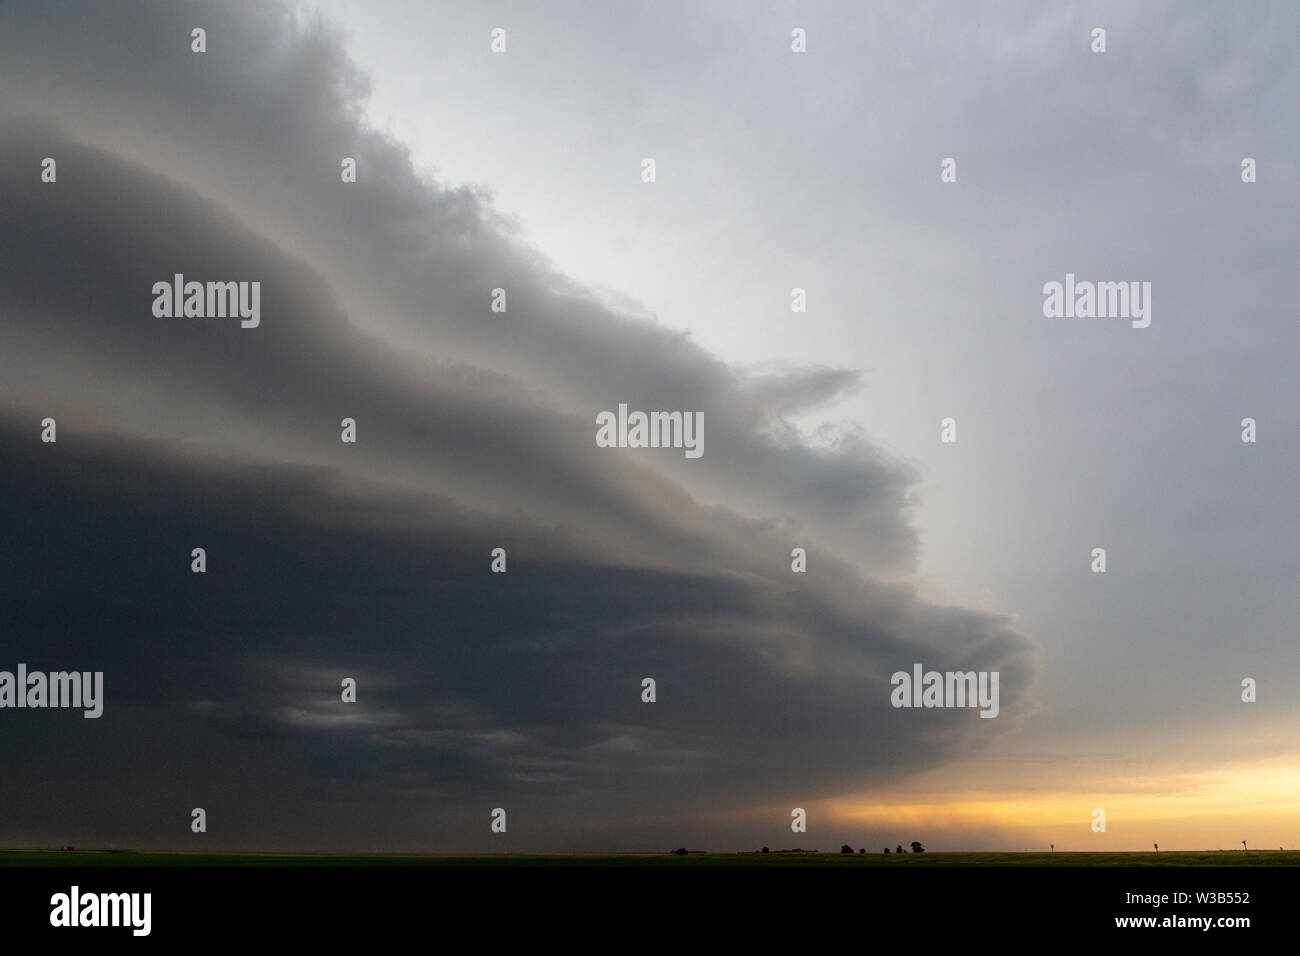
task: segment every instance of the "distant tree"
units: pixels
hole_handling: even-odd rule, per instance
[[[849,845],[846,844],[841,846],[841,854],[853,854],[854,852],[853,848]]]
[[[1158,844],[1157,842],[1154,846],[1156,856],[1158,856]]]
[[[769,847],[765,846],[763,846],[761,850],[761,853],[766,854],[770,853]]]
[[[891,852],[889,848],[885,846],[884,850],[884,854],[889,855]]]
[[[919,841],[913,841],[911,844],[911,849],[912,853],[917,854],[924,853],[925,851],[922,845]]]
[[[677,849],[673,851],[675,855],[682,856],[687,855],[688,852],[686,848],[682,847]]]
[[[895,853],[900,854],[904,853],[904,851],[901,845],[901,844],[896,847]]]
[[[864,855],[866,852],[865,848],[860,848],[858,852],[859,852],[860,855]]]

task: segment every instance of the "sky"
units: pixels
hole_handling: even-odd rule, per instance
[[[1294,320],[1300,13],[1292,4],[565,3],[231,2],[43,5],[0,1],[0,572],[7,612],[0,669],[103,671],[104,714],[0,708],[0,845],[444,852],[884,847],[919,839],[932,849],[1203,849],[1300,845],[1300,652],[1296,648],[1300,333]],[[891,675],[913,668],[999,673],[1000,710],[892,707]],[[704,451],[599,447],[595,416],[619,407],[701,413]],[[153,285],[179,274],[200,281],[260,281],[260,321],[155,315]],[[1043,286],[1078,279],[1151,282],[1150,319],[1046,317]]]

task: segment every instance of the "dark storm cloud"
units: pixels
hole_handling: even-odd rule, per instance
[[[879,779],[901,765],[940,758],[993,730],[969,712],[927,712],[915,721],[887,707],[886,661],[916,651],[951,665],[1002,668],[1006,685],[1024,680],[1023,642],[992,617],[919,605],[902,592],[866,587],[876,613],[853,618],[811,593],[731,576],[629,570],[593,562],[548,529],[520,520],[511,539],[532,560],[501,576],[485,573],[488,520],[433,496],[345,488],[335,471],[235,462],[111,432],[83,433],[64,425],[57,446],[31,441],[32,410],[10,408],[0,434],[9,453],[0,492],[9,509],[4,552],[13,652],[36,667],[103,669],[107,688],[106,717],[89,723],[58,714],[9,712],[6,759],[24,770],[34,820],[91,819],[104,794],[120,815],[106,831],[136,842],[166,842],[177,821],[155,831],[128,810],[136,800],[214,801],[254,834],[259,820],[294,843],[310,845],[318,818],[263,807],[253,794],[261,775],[272,788],[344,790],[382,807],[400,792],[420,793],[431,812],[454,814],[466,801],[517,806],[552,800],[554,814],[616,819],[630,801],[652,793],[659,808],[689,815],[693,800],[795,799]],[[474,837],[430,822],[418,837],[423,846],[473,846]],[[210,571],[202,576],[188,573],[188,546],[198,540],[207,548]],[[659,678],[661,702],[648,709],[637,697],[645,673]],[[337,700],[342,676],[359,679],[358,705]],[[277,754],[277,761],[240,770],[252,752]],[[913,634],[938,646],[913,646]],[[824,664],[835,645],[837,666]]]
[[[11,611],[4,662],[105,671],[106,715],[99,721],[63,720],[64,714],[6,712],[3,777],[26,774],[25,813],[6,825],[50,838],[74,819],[96,838],[168,845],[185,833],[189,806],[219,807],[225,840],[253,845],[476,847],[490,806],[528,808],[532,847],[551,846],[578,819],[616,823],[652,812],[687,817],[700,806],[809,801],[963,752],[1014,720],[1029,677],[1027,644],[998,616],[931,606],[862,572],[906,568],[916,544],[906,518],[913,473],[852,431],[832,430],[810,445],[785,419],[856,386],[854,373],[826,368],[737,371],[669,330],[615,313],[555,275],[476,196],[418,180],[400,147],[357,127],[354,76],[330,38],[298,28],[274,6],[133,4],[118,12],[0,7],[0,272],[5,528],[0,564]],[[1001,670],[1002,720],[978,720],[971,711],[898,711],[888,707],[889,673],[918,661],[939,669]],[[704,411],[706,456],[602,450],[594,444],[594,412],[618,404]],[[178,271],[195,280],[260,280],[263,322],[153,317],[151,286]],[[336,182],[339,154],[361,157],[364,182],[353,192]],[[187,47],[198,9],[213,53],[195,58]],[[510,288],[510,319],[487,312],[487,289]],[[792,545],[810,548],[810,574],[790,573]],[[359,678],[358,704],[338,702],[341,677]],[[489,574],[489,551],[508,548],[509,573]],[[39,182],[41,157],[58,158],[58,184]],[[189,550],[207,548],[210,572],[190,574]],[[659,680],[659,703],[640,703],[641,677]],[[59,443],[39,442],[39,421],[58,418]],[[357,418],[358,444],[338,441],[343,416]],[[853,542],[841,559],[826,546]]]

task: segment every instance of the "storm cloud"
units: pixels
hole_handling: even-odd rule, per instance
[[[769,806],[794,807],[966,755],[1018,720],[1033,676],[1031,643],[1004,616],[922,602],[906,579],[916,563],[915,468],[848,427],[810,436],[794,422],[860,385],[856,370],[788,365],[747,370],[561,276],[482,190],[446,187],[361,117],[367,84],[327,25],[271,3],[0,5],[0,302],[4,315],[0,376],[0,490],[6,513],[0,568],[8,610],[2,666],[105,671],[105,716],[95,722],[27,710],[0,717],[1,841],[267,848],[488,849],[488,810],[507,807],[512,847],[651,849],[683,832],[738,842],[765,830],[727,821]],[[888,675],[918,662],[940,670],[1000,670],[1002,717],[986,722],[969,710],[893,710]],[[703,412],[706,454],[696,461],[665,450],[603,450],[593,442],[595,413],[619,405]],[[230,319],[154,317],[152,285],[179,272],[191,279],[260,281],[262,323],[251,330]],[[208,809],[211,844],[189,834],[189,809]],[[190,28],[207,29],[208,53],[190,53]],[[357,158],[359,182],[339,182],[343,156]],[[342,677],[358,679],[357,704],[339,701]],[[808,549],[808,574],[790,572],[794,546]],[[507,549],[508,573],[488,571],[494,547]],[[338,440],[343,417],[357,420],[357,444]],[[190,573],[193,547],[206,548],[208,572]],[[57,419],[58,443],[40,442],[43,418]],[[656,704],[639,699],[644,676],[658,681]],[[57,183],[41,182],[42,158],[57,159]],[[508,290],[508,312],[490,311],[494,287]]]

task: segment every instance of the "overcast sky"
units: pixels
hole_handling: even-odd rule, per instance
[[[409,2],[40,4],[0,1],[0,428],[5,616],[0,669],[104,671],[105,716],[0,709],[0,844],[443,851],[882,846],[919,839],[938,849],[1201,847],[1300,842],[1298,444],[1300,345],[1295,309],[1300,12],[1292,4],[422,3]],[[890,674],[913,666],[1000,672],[1000,713],[890,707]],[[705,454],[597,447],[595,414],[618,406],[702,412]],[[261,281],[261,323],[154,316],[152,285],[173,277]],[[1151,282],[1151,320],[1044,317],[1043,284],[1086,279]],[[791,808],[809,810],[808,834],[790,833]],[[208,810],[208,834],[190,833],[191,808]],[[791,573],[791,548],[808,549],[808,573]],[[508,810],[507,834],[489,832],[492,808]],[[207,549],[208,572],[190,573],[192,548]],[[41,442],[42,418],[58,420],[58,443]],[[357,420],[357,443],[339,441],[342,418]],[[341,182],[342,158],[357,159],[357,183]],[[657,702],[641,702],[641,678],[656,678]],[[339,700],[346,676],[357,679],[357,703]]]

